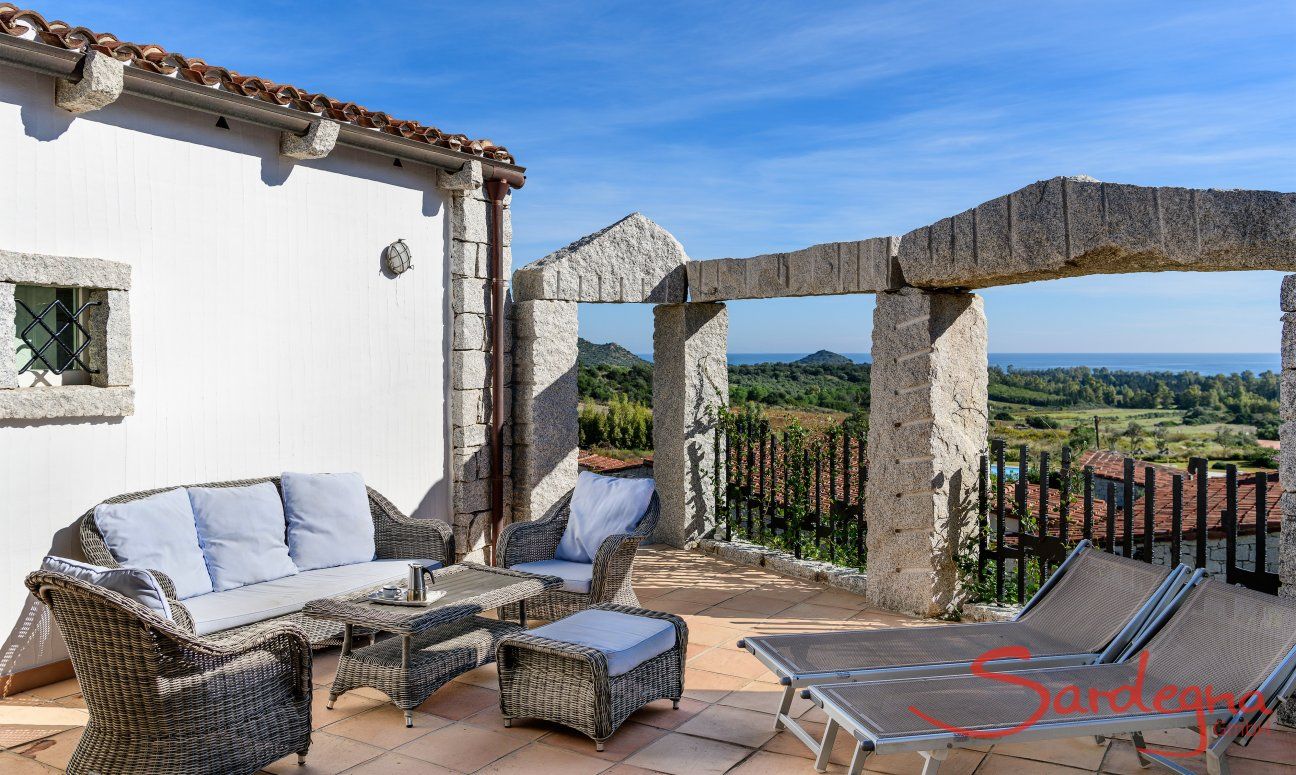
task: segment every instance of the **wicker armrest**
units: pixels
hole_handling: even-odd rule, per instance
[[[600,545],[593,561],[593,570],[590,591],[593,600],[608,599],[620,588],[630,574],[637,549],[645,537],[636,531],[632,533],[618,534],[607,537]]]
[[[181,643],[186,649],[206,656],[224,660],[237,658],[256,651],[265,651],[288,656],[298,693],[309,694],[311,690],[312,652],[308,638],[300,628],[290,623],[272,621],[199,638],[185,633]]]
[[[406,516],[382,495],[369,488],[371,511],[374,519],[376,552],[377,559],[415,559],[437,561],[447,565],[454,563],[454,547],[453,530],[447,523],[436,519],[417,519]]]
[[[528,522],[517,522],[506,526],[500,535],[497,550],[497,564],[507,568],[518,564],[553,559],[568,522],[571,493],[567,494],[557,505],[549,515],[541,519]]]
[[[652,618],[671,622],[676,629],[676,646],[681,649],[686,648],[688,641],[688,629],[685,620],[681,617],[670,613],[646,609],[638,607],[613,604],[601,604],[591,606],[591,610],[603,610],[622,613],[647,618]]]
[[[594,675],[606,676],[608,672],[607,657],[605,653],[595,648],[555,640],[541,636],[528,633],[519,633],[503,638],[497,648],[497,661],[507,669],[511,665],[506,656],[508,647],[518,647],[537,652],[588,663]]]

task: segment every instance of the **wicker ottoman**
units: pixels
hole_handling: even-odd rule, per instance
[[[684,620],[674,615],[632,607],[607,604],[594,607],[531,631],[507,636],[499,644],[497,653],[501,709],[507,727],[513,718],[537,718],[568,726],[592,738],[601,752],[605,742],[630,715],[651,701],[670,698],[677,709],[682,692],[687,630]]]

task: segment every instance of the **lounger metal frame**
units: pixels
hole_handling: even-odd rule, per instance
[[[833,685],[820,684],[801,693],[823,709],[828,718],[823,739],[812,744],[810,749],[816,754],[815,769],[820,772],[826,771],[838,732],[844,730],[855,738],[857,744],[847,774],[859,775],[869,754],[917,752],[925,758],[923,775],[934,775],[951,751],[968,743],[969,737],[948,732],[879,739],[872,731],[856,723],[851,714],[821,692]],[[1249,742],[1280,702],[1289,701],[1296,690],[1296,648],[1293,648],[1257,689],[1269,710],[1217,710],[1204,713],[1211,740],[1205,752],[1209,775],[1228,775],[1227,761],[1224,757],[1229,745],[1240,738],[1242,746]],[[1013,743],[1073,737],[1091,736],[1100,742],[1114,734],[1133,733],[1136,748],[1144,749],[1143,732],[1198,726],[1199,721],[1196,712],[1167,713],[1156,713],[1112,719],[1097,719],[1041,723],[1011,735]],[[1124,661],[1138,652],[1177,610],[1189,592],[1205,579],[1205,572],[1198,569],[1155,617],[1121,653],[1119,661]],[[1137,754],[1144,767],[1155,762],[1181,775],[1194,775],[1192,771],[1165,756],[1141,750]],[[1055,667],[1029,671],[1044,672]],[[1224,722],[1218,730],[1217,722]]]
[[[820,742],[788,714],[798,690],[818,684],[909,678],[923,678],[966,673],[971,669],[972,661],[928,664],[899,667],[865,668],[842,671],[797,674],[789,670],[787,665],[752,639],[742,639],[736,645],[747,650],[777,676],[784,689],[774,723],[775,730],[787,729],[812,750],[817,750]],[[1115,661],[1130,642],[1134,641],[1164,604],[1180,590],[1189,571],[1185,565],[1178,565],[1101,653],[1081,653],[1034,658],[1029,662],[1032,667],[1066,667]],[[1100,551],[1087,539],[1083,539],[1011,620],[1016,621],[1037,605],[1084,551]],[[997,660],[986,664],[987,670],[1004,671],[1020,666],[1019,660]]]

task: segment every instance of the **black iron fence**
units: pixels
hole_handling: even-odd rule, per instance
[[[1266,472],[1240,475],[1235,465],[1225,465],[1222,476],[1211,476],[1208,460],[1193,457],[1187,471],[1122,459],[1117,466],[1084,465],[1077,471],[1069,449],[1063,449],[1057,467],[1048,451],[1033,459],[1027,446],[1019,446],[1011,463],[1004,442],[996,439],[981,459],[976,503],[980,524],[974,573],[977,596],[982,600],[1003,603],[1024,603],[1080,539],[1088,539],[1105,551],[1165,565],[1187,564],[1256,590],[1277,593],[1279,574],[1268,569],[1274,559],[1266,539],[1280,529],[1279,488]]]
[[[865,432],[862,428],[836,427],[814,434],[796,425],[776,432],[765,418],[749,411],[722,417],[715,439],[714,497],[718,519],[715,534],[717,541],[739,538],[792,553],[797,558],[817,559],[849,567],[865,568],[866,530],[863,503],[868,472],[864,461]]]

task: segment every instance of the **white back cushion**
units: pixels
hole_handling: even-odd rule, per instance
[[[94,514],[95,523],[113,557],[124,566],[143,569],[155,569],[167,575],[175,585],[177,594],[180,599],[211,592],[213,588],[199,543],[189,497],[183,488],[178,488],[126,503],[97,505]]]
[[[286,518],[289,551],[292,561],[300,571],[372,561],[376,555],[374,528],[367,491],[363,480],[359,473],[311,474],[284,472],[281,480]]]
[[[622,478],[603,476],[586,471],[580,473],[571,502],[569,520],[556,552],[556,559],[572,562],[592,563],[601,544],[607,537],[632,531],[643,517],[653,494],[655,483],[651,478]]]
[[[289,555],[285,537],[285,516],[278,490],[272,483],[265,482],[245,487],[189,488],[188,493],[192,505],[200,543],[214,590],[218,592],[293,575],[298,572]]]

